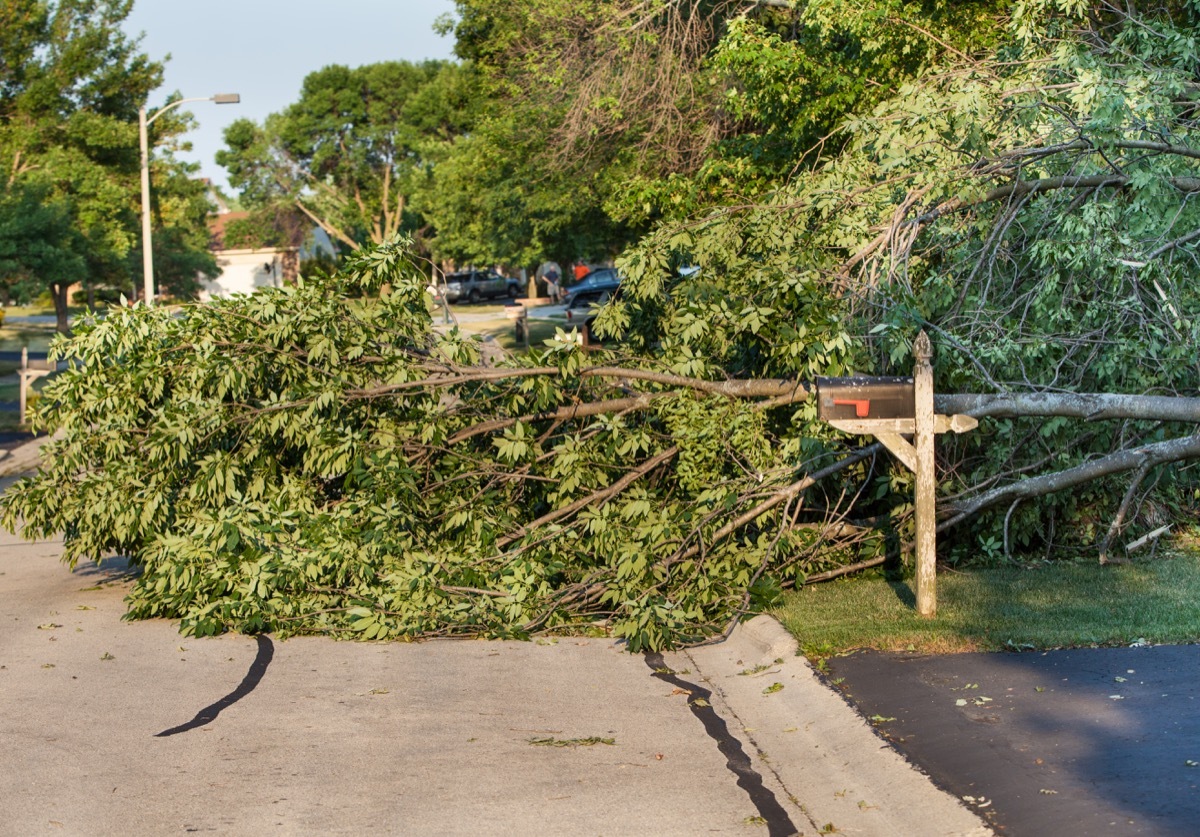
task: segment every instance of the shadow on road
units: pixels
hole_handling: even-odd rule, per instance
[[[193,719],[184,724],[157,733],[154,737],[168,737],[202,727],[212,722],[222,711],[251,693],[260,683],[270,664],[274,654],[274,646],[270,639],[263,635],[258,635],[256,639],[258,652],[248,672],[236,689],[216,702],[200,710]]]

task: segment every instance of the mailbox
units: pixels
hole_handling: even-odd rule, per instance
[[[854,419],[881,419],[914,418],[915,412],[914,378],[910,377],[817,377],[816,384],[819,418],[826,421]]]

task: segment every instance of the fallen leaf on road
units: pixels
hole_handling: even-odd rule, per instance
[[[568,747],[589,746],[593,746],[599,744],[603,744],[609,746],[615,746],[615,738],[605,738],[592,736],[592,737],[569,739],[546,738],[538,739],[530,739],[528,743],[534,746]]]

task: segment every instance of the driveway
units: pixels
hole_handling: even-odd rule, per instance
[[[931,656],[864,652],[829,660],[828,676],[904,755],[925,770],[938,785],[963,799],[1004,835],[1196,835],[1200,826],[1200,645]]]

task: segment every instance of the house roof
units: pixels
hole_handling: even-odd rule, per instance
[[[226,212],[211,216],[208,223],[210,235],[210,250],[217,251],[228,249],[225,245],[225,233],[227,225],[232,221],[242,220],[249,217],[249,213],[244,211],[238,212]]]
[[[273,225],[268,221],[264,237],[270,235],[270,240],[249,240],[246,229],[242,229],[234,242],[227,241],[227,234],[231,226],[239,222],[253,219],[252,213],[244,211],[222,213],[209,217],[210,243],[209,250],[216,252],[238,249],[248,249],[285,251],[298,249],[302,243],[307,232],[305,224],[288,223],[288,219],[278,217]],[[287,243],[282,245],[270,241]]]

